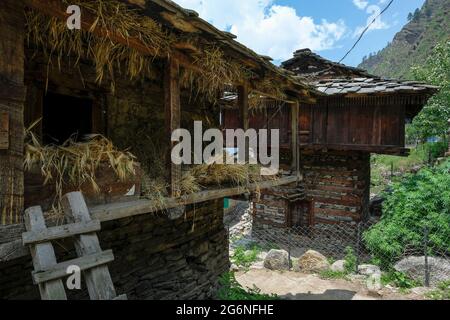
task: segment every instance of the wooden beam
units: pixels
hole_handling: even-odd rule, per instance
[[[166,161],[170,184],[170,188],[169,192],[170,196],[175,197],[180,196],[180,184],[182,172],[181,165],[174,164],[171,158],[171,152],[176,143],[171,140],[172,133],[176,130],[180,128],[181,124],[180,88],[179,69],[179,65],[177,61],[169,58],[166,63],[164,75],[164,90],[165,98],[164,102],[165,108],[166,130],[166,135],[168,139],[167,143],[169,147],[166,157]]]
[[[62,262],[55,265],[47,269],[37,272],[33,272],[33,277],[34,283],[38,284],[42,284],[49,281],[61,279],[68,276],[67,271],[68,267],[73,266],[78,266],[80,269],[80,271],[86,271],[96,267],[102,266],[114,261],[114,256],[112,250],[108,250],[102,252],[83,256],[72,260]]]
[[[177,198],[165,198],[162,203],[148,200],[141,200],[130,202],[115,203],[90,207],[89,210],[93,219],[96,219],[102,222],[112,221],[130,217],[153,213],[161,210],[161,206],[167,209],[175,208],[180,206],[204,202],[227,197],[231,197],[245,193],[250,193],[259,190],[269,189],[275,187],[294,183],[298,182],[297,177],[291,176],[272,181],[265,181],[258,184],[253,184],[246,187],[239,187],[224,189],[206,191]],[[0,245],[0,262],[5,262],[24,257],[29,253],[23,245],[21,239]]]
[[[73,236],[82,234],[95,232],[101,230],[101,226],[99,221],[95,220],[95,221],[84,222],[65,225],[48,228],[44,230],[37,232],[30,231],[22,234],[22,239],[23,245],[27,245],[34,244],[67,238]]]

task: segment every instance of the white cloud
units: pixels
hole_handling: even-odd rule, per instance
[[[353,4],[359,9],[364,10],[368,5],[369,4],[368,1],[364,0],[353,0]]]
[[[228,30],[237,35],[239,41],[261,54],[268,55],[277,60],[285,60],[291,57],[294,51],[301,48],[309,48],[316,51],[330,49],[336,46],[336,42],[342,38],[346,31],[346,24],[341,20],[330,22],[323,20],[317,23],[313,18],[299,16],[294,8],[287,6],[275,5],[273,0],[174,0],[180,5],[197,11],[201,17],[212,23],[219,29]]]
[[[365,9],[366,9],[366,13],[369,14],[366,25],[357,27],[355,31],[353,36],[356,37],[360,36],[360,35],[366,27],[370,24],[368,31],[388,29],[390,26],[389,24],[382,20],[382,16],[379,16],[381,12],[381,8],[377,5],[368,5],[368,3],[367,2]],[[386,0],[380,0],[378,4],[382,4],[386,2]],[[353,0],[356,6],[356,2],[360,0]],[[375,22],[373,23],[372,23],[375,18],[376,18]]]

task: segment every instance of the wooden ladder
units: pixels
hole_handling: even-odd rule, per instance
[[[96,232],[101,230],[100,221],[92,220],[83,196],[80,192],[73,192],[64,196],[63,201],[64,213],[70,224],[47,228],[41,206],[31,207],[25,211],[25,224],[27,232],[22,234],[23,244],[30,247],[34,269],[32,274],[33,282],[39,286],[40,293],[43,300],[67,300],[66,294],[62,279],[70,275],[66,272],[70,266],[77,266],[83,273],[88,291],[91,300],[127,300],[126,295],[117,296],[109,271],[107,264],[114,260],[112,250],[102,251]],[[74,237],[74,244],[78,258],[58,263],[56,257],[52,241],[63,239]]]

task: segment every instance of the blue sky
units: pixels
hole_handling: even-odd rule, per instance
[[[389,0],[174,0],[184,7],[196,10],[202,18],[212,23],[220,29],[230,31],[238,36],[238,40],[259,53],[273,57],[277,63],[289,58],[296,49],[308,47],[326,58],[336,61],[340,60],[353,44],[362,30],[367,24],[369,19],[375,15],[386,6]],[[354,66],[359,64],[364,56],[384,48],[388,43],[407,21],[408,13],[423,5],[426,0],[394,0],[393,6],[375,23],[356,48],[343,63]]]

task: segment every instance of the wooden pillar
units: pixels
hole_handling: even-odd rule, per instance
[[[292,169],[296,174],[298,176],[300,172],[299,163],[299,146],[298,142],[299,134],[298,132],[299,128],[299,103],[297,102],[292,105],[291,110],[291,125],[292,147]]]
[[[249,112],[248,97],[249,93],[248,86],[249,85],[245,84],[237,87],[238,95],[238,101],[240,116],[240,123],[241,129],[245,130],[244,131],[248,130],[249,126]]]
[[[179,65],[177,61],[172,58],[169,58],[166,63],[164,74],[165,111],[166,127],[166,135],[168,139],[169,148],[166,161],[170,184],[170,196],[176,197],[180,195],[180,191],[181,169],[181,165],[174,165],[171,159],[171,151],[175,144],[171,140],[171,136],[173,131],[180,128],[181,117],[180,96],[179,69]]]
[[[0,133],[3,142],[0,148],[0,224],[14,224],[22,221],[23,213],[24,182],[23,175],[23,143],[24,139],[23,112],[26,91],[24,85],[24,5],[22,0],[3,0],[1,5],[0,20],[0,115],[3,129]]]
[[[249,93],[248,84],[244,84],[237,87],[238,96],[239,116],[240,114],[239,120],[240,118],[240,129],[242,129],[246,132],[249,128],[249,112],[248,97]],[[246,144],[245,151],[245,161],[249,161],[249,145]]]

